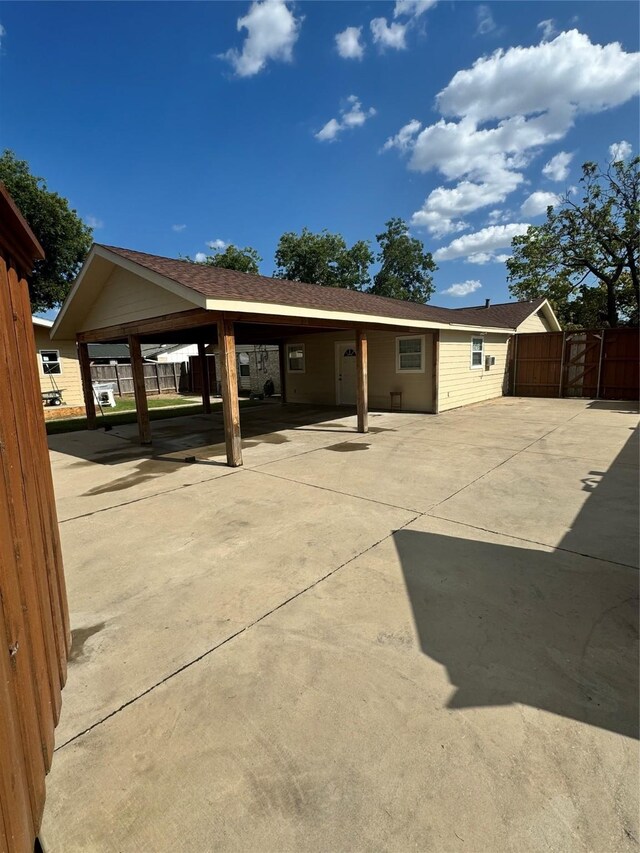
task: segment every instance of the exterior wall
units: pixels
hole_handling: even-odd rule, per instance
[[[61,373],[53,376],[56,386],[63,391],[63,401],[70,406],[84,406],[84,402],[79,364],[76,345],[74,341],[51,341],[48,328],[33,325],[37,352],[38,371],[40,380],[41,390],[50,391],[54,387],[49,376],[44,373],[40,354],[40,350],[56,350],[60,351]]]
[[[159,363],[177,363],[188,362],[191,355],[198,355],[198,349],[197,344],[191,344],[168,352],[159,354],[155,360]]]
[[[439,412],[502,396],[504,392],[506,380],[508,343],[511,336],[505,334],[489,333],[484,334],[484,355],[495,356],[497,363],[488,370],[483,366],[479,368],[471,368],[471,339],[480,333],[440,330],[438,381],[438,408]]]
[[[281,394],[280,383],[279,350],[278,346],[270,345],[236,345],[236,354],[238,386],[240,393],[262,392],[267,379],[273,380],[276,395]],[[249,357],[249,365],[250,371],[249,376],[241,376],[239,359],[241,352]],[[221,371],[219,353],[214,351],[216,362],[216,376],[221,377]]]
[[[122,268],[116,267],[85,317],[79,331],[101,328],[122,323],[193,309],[195,305],[166,290],[145,280]]]
[[[551,331],[551,328],[549,324],[541,311],[532,314],[516,329],[517,333],[546,332]]]
[[[425,333],[425,373],[396,373],[396,339],[404,333],[373,331],[368,333],[368,387],[370,408],[390,409],[390,391],[402,392],[402,410],[433,412],[433,335]],[[355,330],[337,333],[324,333],[305,335],[295,338],[289,338],[285,343],[303,343],[305,347],[305,374],[285,372],[287,402],[294,402],[328,405],[336,405],[335,343],[339,341],[355,341]]]

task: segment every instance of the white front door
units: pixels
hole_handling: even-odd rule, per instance
[[[356,405],[356,351],[354,342],[338,342],[335,346],[336,386],[336,401],[338,405]]]

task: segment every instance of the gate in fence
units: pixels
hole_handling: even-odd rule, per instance
[[[510,382],[511,393],[516,396],[543,397],[576,397],[615,400],[638,400],[640,391],[639,362],[639,332],[637,328],[608,329],[522,334],[514,336],[511,343]]]

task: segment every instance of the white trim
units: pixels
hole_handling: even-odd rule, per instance
[[[53,321],[33,316],[32,317],[32,321],[34,325],[36,325],[47,328],[52,328],[53,324]]]
[[[287,373],[296,375],[306,374],[306,351],[305,344],[301,343],[287,343],[286,346],[285,354]],[[302,351],[302,356],[303,366],[302,370],[291,370],[290,363],[289,352],[291,348],[300,348]]]
[[[473,335],[470,340],[470,369],[475,370],[479,369],[483,369],[484,365],[485,349],[485,340],[484,336],[480,335]],[[473,364],[473,357],[474,353],[473,344],[474,340],[481,340],[482,344],[480,364]]]
[[[396,368],[396,374],[424,373],[425,371],[426,352],[425,335],[402,335],[395,338]],[[420,339],[421,343],[421,350],[420,354],[421,358],[421,367],[418,369],[402,369],[400,362],[400,351],[399,342],[402,340],[413,340],[415,339]]]
[[[229,312],[227,313],[267,314],[315,319],[333,320],[365,326],[371,324],[404,328],[412,328],[429,330],[436,329],[449,329],[475,331],[479,330],[507,334],[513,334],[515,329],[511,327],[504,327],[496,328],[479,325],[470,325],[399,318],[395,318],[379,315],[334,311],[327,309],[313,309],[275,303],[261,303],[238,300],[225,300],[207,299],[206,310]]]
[[[336,405],[345,405],[352,406],[356,404],[356,400],[343,403],[341,399],[341,392],[342,382],[339,378],[341,371],[341,365],[342,351],[346,349],[350,348],[356,351],[356,345],[355,341],[340,340],[334,342],[334,367],[335,393]],[[356,388],[356,399],[357,397],[357,386]]]

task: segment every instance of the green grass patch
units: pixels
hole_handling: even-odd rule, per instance
[[[202,404],[195,404],[184,402],[176,403],[175,398],[170,403],[167,399],[157,398],[149,398],[149,418],[153,421],[204,413]],[[118,426],[136,422],[135,401],[126,399],[118,401],[116,408],[105,409],[104,417],[97,410],[97,418],[98,428],[105,425]],[[85,430],[87,426],[86,417],[65,419],[61,418],[46,421],[46,430],[49,435]],[[222,402],[211,402],[212,413],[222,409]],[[250,400],[239,400],[240,408],[249,404]],[[251,405],[256,405],[252,400]]]

